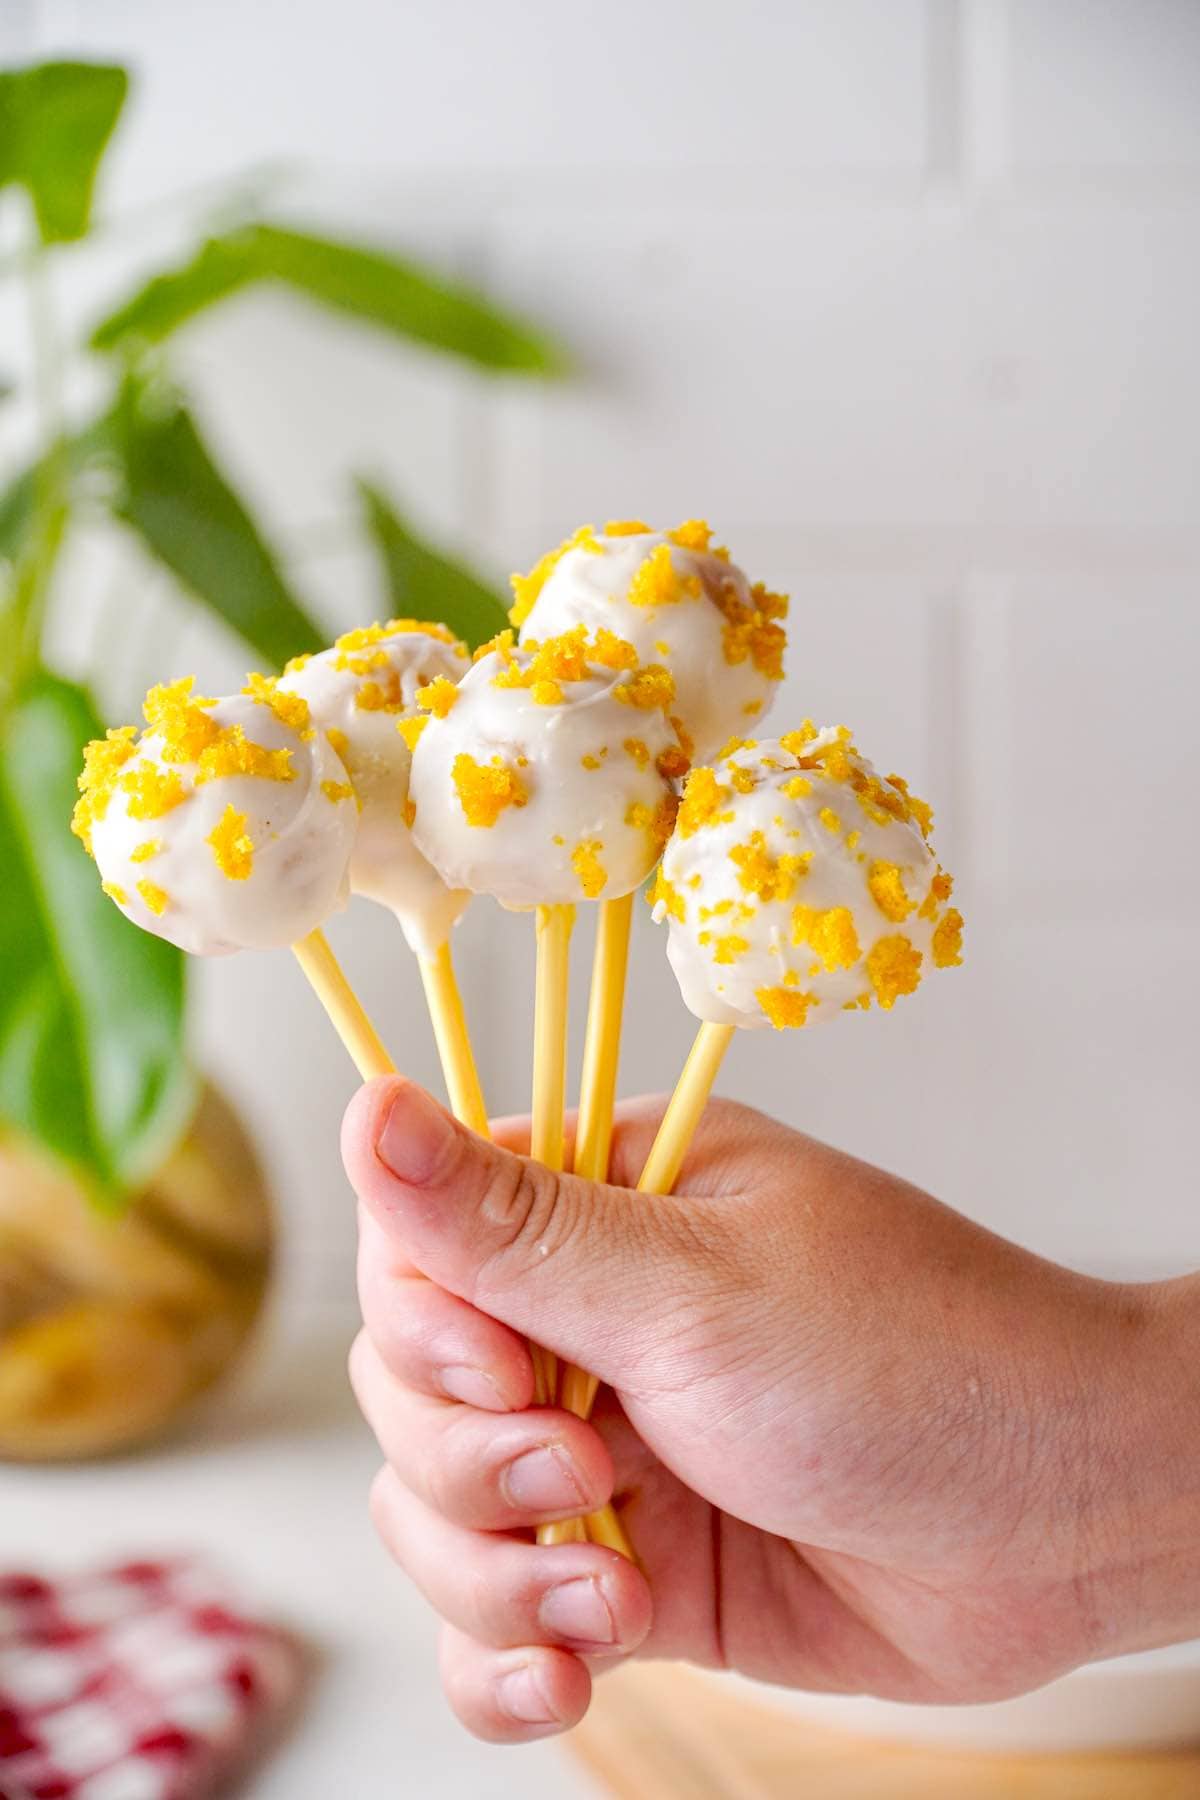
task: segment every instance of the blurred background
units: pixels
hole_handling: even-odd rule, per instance
[[[1088,1267],[1156,1273],[1200,1264],[1194,1154],[1200,855],[1189,812],[1200,740],[1194,673],[1200,642],[1200,9],[1190,0],[765,0],[743,5],[410,0],[410,4],[5,0],[0,59],[9,66],[65,54],[128,64],[135,84],[102,178],[94,243],[61,274],[62,330],[80,329],[193,242],[226,179],[251,175],[275,217],[393,249],[473,285],[565,345],[573,367],[557,381],[493,375],[341,323],[263,286],[191,324],[172,350],[196,415],[318,622],[332,633],[387,610],[375,562],[355,519],[351,473],[369,472],[427,536],[497,586],[586,519],[707,517],[750,574],[793,596],[781,729],[805,716],[851,724],[864,750],[930,797],[967,926],[965,967],[904,1006],[794,1040],[747,1034],[728,1058],[722,1089],[903,1174],[1033,1249]],[[145,1531],[214,1536],[282,1602],[346,1652],[324,1729],[353,1717],[363,1757],[386,1756],[402,1714],[427,1760],[424,1792],[498,1793],[565,1790],[553,1752],[514,1764],[462,1745],[398,1695],[431,1693],[425,1620],[376,1560],[361,1515],[370,1450],[342,1414],[338,1343],[352,1321],[353,1215],[336,1151],[349,1068],[287,955],[214,961],[192,975],[197,1056],[237,1103],[260,1149],[282,1222],[272,1332],[304,1381],[254,1390],[202,1443],[128,1469],[0,1474],[0,1503],[19,1555],[32,1556],[51,1519],[107,1518],[78,1548]],[[161,610],[164,575],[100,526],[73,541],[52,653],[61,668],[88,669],[111,716],[130,714],[147,680],[194,670],[208,693],[241,678],[246,649],[196,609]],[[458,931],[460,971],[493,1111],[524,1108],[530,1047],[531,927],[477,902]],[[436,1082],[417,975],[390,920],[359,902],[330,934],[402,1067]],[[670,1086],[692,1033],[648,915],[637,921],[622,1088]],[[0,287],[5,374],[22,376],[21,297]],[[0,412],[5,464],[29,454],[21,400]],[[323,1793],[278,1764],[255,1793]],[[591,932],[577,931],[577,1052]],[[350,1629],[338,1603],[349,1592],[370,1622]]]

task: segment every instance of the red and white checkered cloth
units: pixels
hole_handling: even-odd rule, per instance
[[[196,1800],[230,1777],[261,1745],[266,1731],[297,1692],[304,1671],[301,1648],[287,1633],[231,1612],[210,1570],[191,1561],[134,1563],[60,1581],[24,1573],[0,1575],[0,1800]]]

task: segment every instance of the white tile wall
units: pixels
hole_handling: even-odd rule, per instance
[[[1193,671],[1200,648],[1200,105],[1200,10],[1188,0],[759,0],[752,5],[410,0],[410,5],[97,0],[24,9],[30,45],[130,55],[143,73],[111,200],[128,205],[264,156],[305,161],[288,204],[426,251],[556,326],[578,351],[580,378],[557,391],[481,382],[260,296],[195,333],[188,359],[207,414],[332,623],[374,608],[373,572],[347,531],[344,476],[353,466],[380,469],[422,517],[503,574],[585,517],[709,513],[751,566],[795,594],[795,646],[784,707],[849,720],[878,757],[910,772],[936,801],[970,925],[967,968],[923,991],[919,1004],[796,1042],[760,1034],[737,1045],[725,1086],[935,1187],[946,1199],[1045,1250],[1089,1261],[1200,1262],[1191,1131],[1200,964],[1195,946],[1197,729]],[[296,1280],[331,1291],[346,1285],[351,1224],[333,1144],[348,1072],[282,957],[226,964],[201,974],[204,1043],[260,1119],[291,1215]],[[460,955],[496,1106],[521,1104],[528,1056],[529,931],[478,906],[464,928]],[[361,911],[336,931],[354,974],[415,1073],[433,1067],[415,983],[386,920]],[[690,1036],[655,931],[639,921],[625,1078],[629,1088],[669,1085]],[[200,635],[188,651],[219,674],[231,653]],[[586,987],[587,925],[580,925],[576,1000]]]

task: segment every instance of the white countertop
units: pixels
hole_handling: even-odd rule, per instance
[[[375,1444],[357,1416],[345,1377],[345,1354],[354,1326],[332,1308],[287,1334],[276,1324],[245,1374],[177,1441],[133,1458],[62,1468],[0,1466],[0,1567],[69,1570],[124,1557],[199,1551],[225,1571],[241,1600],[298,1632],[316,1653],[317,1669],[304,1707],[291,1733],[238,1792],[262,1800],[376,1800],[393,1795],[429,1800],[582,1800],[596,1792],[559,1745],[495,1748],[476,1743],[450,1716],[436,1678],[432,1613],[379,1547],[365,1513],[367,1489],[379,1459]]]

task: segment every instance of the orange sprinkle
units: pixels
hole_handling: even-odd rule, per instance
[[[915,992],[921,980],[922,957],[905,935],[895,934],[878,940],[866,958],[866,964],[872,990],[881,1007],[889,1011],[898,997]]]
[[[797,1029],[805,1026],[810,1009],[819,1003],[817,995],[802,992],[795,988],[783,986],[756,990],[755,997],[760,1007],[775,1029]]]
[[[455,757],[451,773],[454,786],[467,823],[474,827],[493,827],[504,809],[510,805],[520,808],[527,804],[528,794],[516,773],[495,756],[490,765],[482,765],[467,753],[460,753]]]
[[[247,832],[247,814],[237,811],[231,804],[226,806],[224,814],[206,840],[212,850],[218,868],[227,879],[237,881],[246,880],[252,872],[254,844]]]
[[[457,685],[446,677],[439,675],[430,683],[418,688],[415,696],[417,704],[438,718],[445,718],[460,697]]]

